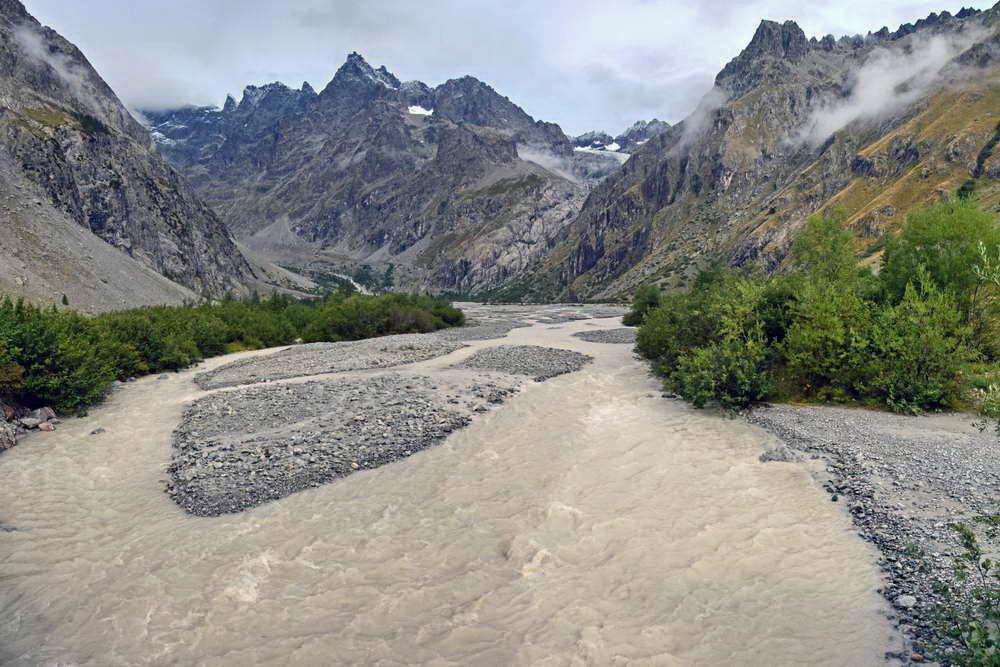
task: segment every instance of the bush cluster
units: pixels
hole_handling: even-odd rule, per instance
[[[637,294],[635,312],[658,298],[660,304],[645,312],[637,337],[637,350],[652,363],[668,389],[699,407],[713,401],[733,410],[767,399],[803,399],[876,405],[913,413],[936,407],[955,407],[963,398],[962,372],[973,359],[995,359],[999,347],[992,332],[996,316],[992,287],[975,271],[981,247],[1000,248],[1000,236],[991,217],[970,200],[947,200],[910,214],[900,235],[882,240],[883,262],[880,273],[858,268],[851,234],[845,230],[843,213],[811,217],[791,248],[791,271],[773,277],[744,270],[713,270],[700,275],[687,292],[661,295]]]
[[[80,413],[103,398],[112,382],[145,374],[184,368],[204,358],[242,349],[255,349],[297,342],[345,341],[399,333],[422,333],[464,324],[464,314],[445,300],[425,295],[390,294],[379,296],[365,296],[342,291],[315,301],[301,301],[278,295],[264,299],[257,296],[177,306],[142,307],[90,317],[68,310],[47,309],[7,298],[0,301],[0,396],[32,406],[49,405],[63,413]]]

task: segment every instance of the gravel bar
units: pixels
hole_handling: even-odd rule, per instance
[[[981,433],[972,426],[973,416],[956,414],[913,417],[866,410],[821,406],[776,405],[753,410],[748,420],[772,432],[785,444],[776,452],[767,452],[761,460],[790,460],[804,456],[825,461],[827,472],[822,481],[832,500],[845,503],[861,536],[881,550],[880,566],[888,580],[881,592],[896,610],[898,626],[921,654],[934,646],[934,609],[941,601],[935,589],[941,581],[955,582],[951,557],[962,551],[948,524],[959,522],[968,523],[975,516],[997,513],[1000,496],[1000,439],[992,432]],[[995,551],[1000,545],[983,545]],[[908,663],[908,655],[896,656]]]
[[[418,334],[405,334],[347,342],[305,344],[287,348],[276,353],[239,360],[195,376],[195,382],[200,388],[208,390],[268,381],[328,373],[387,368],[423,361],[448,354],[465,346],[456,340],[443,340],[432,335]]]
[[[576,337],[588,342],[596,343],[615,344],[635,344],[636,340],[636,329],[628,327],[605,330],[584,331],[573,334]]]
[[[450,433],[468,424],[473,413],[486,411],[517,391],[517,380],[444,378],[391,373],[357,380],[325,380],[251,387],[212,394],[191,403],[174,435],[167,493],[186,511],[197,516],[213,516],[237,512],[350,474],[358,470],[373,468],[401,459],[442,441]]]
[[[456,366],[460,368],[500,371],[511,374],[532,376],[537,381],[543,381],[556,376],[576,371],[592,361],[594,357],[569,350],[531,345],[513,346],[508,346],[484,348]]]

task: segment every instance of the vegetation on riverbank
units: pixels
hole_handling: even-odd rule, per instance
[[[935,658],[949,664],[965,667],[1000,667],[1000,563],[986,556],[981,538],[989,538],[995,543],[1000,536],[1000,515],[977,517],[975,527],[957,523],[950,526],[957,534],[962,551],[954,558],[957,584],[942,583],[939,592],[945,601],[936,611],[936,625],[940,639],[933,652]],[[980,528],[980,536],[974,528]]]
[[[0,301],[0,397],[32,406],[50,405],[59,412],[80,413],[103,398],[112,382],[146,374],[183,368],[205,358],[235,351],[302,342],[355,340],[391,334],[428,332],[464,323],[464,314],[445,300],[425,295],[388,294],[380,296],[364,296],[341,290],[316,301],[301,301],[278,295],[267,298],[232,299],[175,306],[142,307],[90,317],[68,310],[47,309],[7,298]]]
[[[729,409],[740,409],[762,400],[798,400],[861,404],[914,413],[929,409],[965,406],[975,383],[986,384],[1000,356],[997,295],[1000,288],[985,277],[981,248],[1000,249],[1000,234],[993,217],[971,200],[951,199],[911,212],[900,235],[884,237],[881,271],[859,268],[853,249],[854,238],[844,227],[841,213],[812,217],[792,247],[790,272],[770,277],[753,271],[713,268],[702,272],[688,291],[661,295],[638,291],[631,320],[641,319],[636,349],[651,362],[667,388],[698,407],[714,401]]]

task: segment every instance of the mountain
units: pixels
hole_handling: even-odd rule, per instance
[[[719,258],[734,266],[753,263],[779,271],[795,234],[810,214],[844,208],[861,257],[874,262],[881,233],[895,229],[911,208],[953,193],[965,183],[992,209],[1000,200],[1000,157],[992,154],[1000,135],[1000,38],[997,31],[1000,7],[982,12],[974,9],[936,13],[892,32],[885,28],[865,36],[809,38],[795,22],[762,21],[750,44],[717,75],[714,88],[688,118],[640,144],[628,161],[595,188],[555,249],[533,266],[531,274],[506,286],[507,296],[563,299],[622,295],[644,282],[681,287],[705,264]]]
[[[614,138],[614,143],[618,144],[621,151],[631,153],[638,149],[638,147],[645,143],[650,139],[670,129],[670,124],[655,118],[649,121],[639,120],[621,134]]]
[[[317,94],[307,83],[297,90],[278,83],[246,88],[239,103],[230,96],[222,108],[187,108],[144,112],[162,154],[189,179],[245,245],[261,255],[283,263],[323,271],[365,263],[379,267],[394,264],[398,284],[471,292],[497,287],[517,275],[553,248],[596,180],[616,169],[620,162],[611,156],[579,154],[557,124],[538,121],[485,83],[467,75],[432,88],[418,81],[402,82],[384,67],[374,68],[360,55],[352,52],[324,89]]]
[[[630,154],[651,138],[666,131],[670,128],[669,123],[655,119],[648,121],[639,120],[617,137],[613,137],[605,132],[601,131],[591,131],[573,138],[573,144],[576,149],[616,152]]]
[[[148,303],[174,302],[200,294],[242,290],[254,274],[223,224],[160,157],[147,131],[135,121],[77,48],[54,31],[39,24],[17,0],[0,0],[0,134],[0,220],[4,221],[0,247],[0,292],[54,302],[66,295],[73,307],[94,310]]]

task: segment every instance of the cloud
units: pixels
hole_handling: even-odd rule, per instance
[[[672,149],[672,153],[677,153],[683,150],[693,142],[703,135],[708,128],[709,124],[715,113],[727,100],[728,96],[722,89],[714,87],[704,95],[693,113],[682,122],[682,136]]]
[[[51,67],[55,72],[69,87],[77,101],[97,115],[101,115],[101,109],[92,91],[85,72],[67,55],[57,51],[52,51],[42,35],[31,26],[23,25],[15,29],[13,33],[14,39],[23,51],[30,57]]]
[[[517,149],[518,157],[523,160],[532,162],[572,182],[577,182],[580,180],[572,171],[572,160],[552,154],[552,153],[523,145],[518,145]]]
[[[891,48],[875,48],[850,82],[850,93],[846,99],[822,106],[813,113],[798,135],[799,141],[815,146],[820,144],[838,131],[855,122],[889,117],[922,97],[943,79],[943,70],[955,57],[986,36],[986,30],[976,28],[967,30],[960,34],[936,35],[921,39],[912,38]]]

